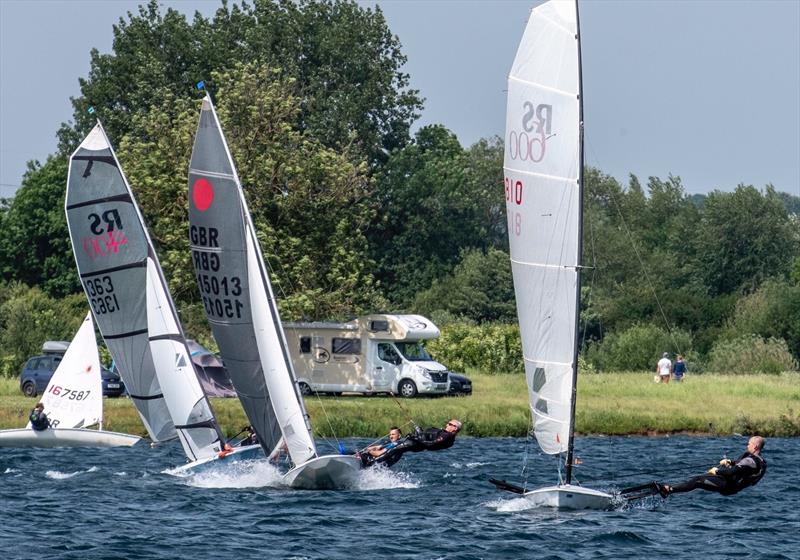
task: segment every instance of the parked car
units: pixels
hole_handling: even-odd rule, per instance
[[[101,368],[102,386],[103,396],[114,398],[122,396],[126,390],[125,386],[119,374],[115,371],[111,371],[103,367]]]
[[[472,394],[472,381],[464,375],[459,373],[449,372],[449,378],[450,382],[448,395],[453,396],[466,396]]]
[[[20,375],[20,388],[23,394],[28,397],[34,397],[43,393],[62,358],[61,355],[48,354],[31,357],[26,363]],[[101,367],[101,374],[103,395],[109,397],[119,397],[125,392],[125,386],[118,374]]]

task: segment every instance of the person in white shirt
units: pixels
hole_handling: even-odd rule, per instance
[[[657,365],[656,372],[660,379],[660,382],[665,383],[669,383],[670,378],[672,371],[672,363],[667,352],[664,352],[662,356]]]

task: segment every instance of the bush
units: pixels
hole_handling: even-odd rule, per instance
[[[590,344],[586,352],[586,361],[601,371],[617,371],[654,370],[656,363],[664,351],[671,352],[673,360],[675,354],[682,353],[685,357],[687,362],[692,362],[692,342],[691,335],[685,331],[673,330],[671,334],[665,330],[650,324],[637,324],[619,333],[610,333],[600,342]]]
[[[785,340],[777,338],[771,338],[765,339],[757,335],[749,334],[734,339],[718,341],[712,349],[709,355],[708,370],[721,374],[749,374],[753,373],[778,374],[785,371],[797,371],[798,365],[791,354]]]
[[[452,370],[464,372],[468,369],[477,369],[485,373],[520,373],[524,371],[520,334],[518,325],[497,323],[478,325],[473,325],[462,323],[452,323],[441,328],[441,337],[428,343],[426,347],[435,358]]]
[[[25,361],[32,355],[41,353],[42,343],[48,340],[71,340],[78,328],[87,310],[87,303],[84,294],[77,294],[57,299],[49,297],[38,288],[29,288],[21,284],[16,284],[9,288],[0,307],[0,365],[0,375],[11,377],[17,375]]]

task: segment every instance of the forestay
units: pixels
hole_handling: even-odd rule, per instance
[[[102,394],[101,369],[95,335],[94,324],[90,311],[85,318],[59,364],[40,400],[43,404],[52,428],[83,428],[102,423]],[[27,428],[32,428],[29,421]]]
[[[208,319],[223,360],[249,420],[256,432],[265,451],[269,456],[284,435],[293,463],[300,464],[317,455],[304,405],[298,391],[291,363],[287,353],[277,308],[242,188],[210,98],[206,97],[203,102],[189,170],[190,232],[193,265]]]
[[[176,425],[187,457],[192,460],[208,456],[221,448],[220,433],[207,400],[200,387],[159,264],[136,203],[102,126],[98,123],[71,157],[66,202],[68,224],[80,277],[104,338],[152,439],[158,441],[174,438]]]
[[[505,187],[512,266],[525,365],[536,438],[545,453],[556,454],[566,451],[572,430],[571,399],[574,385],[573,370],[575,362],[580,225],[580,199],[581,135],[579,93],[580,86],[576,4],[572,1],[554,1],[533,9],[509,76],[504,163]]]

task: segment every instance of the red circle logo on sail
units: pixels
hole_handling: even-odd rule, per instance
[[[201,178],[194,182],[192,193],[192,198],[195,206],[198,210],[205,211],[210,207],[213,201],[214,195],[213,189],[211,184],[206,178]]]

